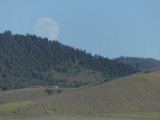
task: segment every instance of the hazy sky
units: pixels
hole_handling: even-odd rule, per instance
[[[146,57],[144,58],[151,57],[160,60],[160,0],[0,0],[0,32],[4,32],[6,30],[11,30],[13,34],[22,34],[26,35],[26,33],[32,34],[36,34],[34,26],[37,20],[43,17],[48,17],[54,19],[58,24],[59,28],[59,32],[58,36],[56,40],[66,45],[85,50],[88,52],[92,53],[92,55],[97,54],[101,55],[105,57],[112,58],[121,56]]]

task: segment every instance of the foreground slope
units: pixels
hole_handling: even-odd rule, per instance
[[[73,92],[56,97],[45,98],[36,100],[34,101],[39,101],[39,104],[43,104],[46,102],[49,107],[49,110],[55,109],[57,110],[52,113],[63,114],[98,114],[112,112],[141,112],[160,111],[160,86],[159,88],[160,80],[160,71],[158,68],[158,70],[150,72],[151,73],[141,73],[114,80],[108,83],[103,84],[101,85],[93,86]]]
[[[151,69],[149,73],[139,73],[110,81],[110,82],[98,85],[92,85],[79,88],[61,89],[59,88],[54,90],[53,94],[48,95],[45,88],[34,88],[19,90],[15,90],[3,92],[0,92],[0,98],[3,99],[3,104],[1,101],[0,109],[4,105],[8,103],[13,104],[11,103],[26,101],[30,101],[30,104],[23,106],[13,110],[5,111],[1,110],[0,112],[1,116],[3,114],[4,116],[8,114],[12,117],[17,116],[21,117],[28,116],[32,116],[32,117],[44,115],[50,116],[53,115],[97,115],[109,113],[122,113],[145,112],[160,112],[160,86],[159,88],[160,80],[160,67],[155,69]],[[57,91],[61,90],[61,92]],[[21,95],[21,97],[18,96]]]

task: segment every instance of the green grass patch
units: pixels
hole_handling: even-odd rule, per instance
[[[20,102],[10,103],[8,104],[0,105],[0,111],[7,111],[16,109],[27,105],[31,104],[31,101],[24,101]]]
[[[136,113],[110,113],[104,114],[101,116],[111,117],[126,118],[141,119],[149,119],[160,118],[160,112],[140,112]]]
[[[47,117],[35,118],[32,120],[132,120],[134,119],[125,118],[127,119],[121,118],[112,118],[108,117],[94,116],[69,116],[65,115],[63,116],[59,116]]]
[[[146,113],[141,112],[139,113],[109,113],[101,115],[93,116],[84,116],[68,115],[57,115],[53,116],[39,117],[26,117],[26,116],[22,118],[12,118],[5,116],[6,117],[0,116],[0,120],[7,120],[5,119],[10,120],[138,120],[136,119],[141,120],[151,120],[156,119],[156,120],[160,118],[160,112],[146,112]]]
[[[103,117],[93,117],[79,116],[59,116],[49,117],[45,117],[37,118],[39,117],[35,118],[34,117],[24,118],[16,118],[2,117],[0,115],[0,120],[133,120],[135,119],[130,119],[116,118],[111,118],[105,117],[107,118]]]

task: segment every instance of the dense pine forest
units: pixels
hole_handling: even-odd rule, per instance
[[[114,59],[117,60],[120,62],[127,63],[125,64],[130,64],[136,66],[137,65],[142,68],[145,69],[149,69],[160,66],[160,61],[158,60],[156,60],[152,58],[145,58],[131,57],[127,57],[121,56],[121,57]]]
[[[38,36],[28,34],[26,35],[19,35],[21,34],[12,35],[11,31],[6,31],[0,34],[0,89],[2,90],[23,88],[33,86],[53,86],[57,85],[63,87],[78,87],[87,83],[87,81],[78,85],[72,85],[68,84],[68,79],[55,79],[54,77],[55,73],[67,73],[68,75],[72,72],[78,73],[83,69],[89,69],[96,72],[96,71],[100,72],[107,81],[111,79],[128,75],[141,71],[138,67],[134,67],[117,61],[118,60],[112,60],[103,57],[99,55],[92,55],[84,50],[80,50],[69,46],[64,45],[56,41],[50,41],[46,38],[36,37]]]

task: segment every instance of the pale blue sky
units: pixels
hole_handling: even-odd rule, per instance
[[[11,30],[15,34],[24,34],[28,33],[31,34],[35,34],[34,27],[36,21],[40,18],[45,17],[49,17],[53,19],[58,23],[59,27],[59,34],[56,40],[66,45],[77,48],[85,50],[88,52],[92,53],[92,55],[97,54],[110,58],[115,58],[121,56],[145,57],[146,58],[151,57],[160,60],[160,0],[0,0],[0,32],[4,32],[6,30]]]

